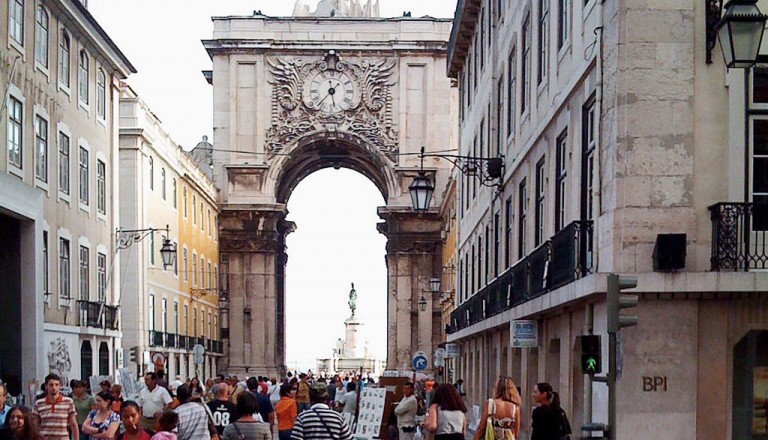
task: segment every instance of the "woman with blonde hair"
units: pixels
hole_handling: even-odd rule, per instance
[[[509,376],[501,376],[496,384],[493,397],[488,399],[483,406],[482,414],[478,428],[475,433],[474,440],[483,440],[485,437],[486,429],[493,429],[495,440],[516,440],[519,433],[520,427],[520,414],[521,398],[514,381]]]

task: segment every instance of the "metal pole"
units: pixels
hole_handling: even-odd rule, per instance
[[[608,415],[609,437],[612,440],[616,440],[617,436],[616,413],[616,386],[617,352],[617,337],[616,333],[609,332],[609,370],[607,375],[608,397]]]

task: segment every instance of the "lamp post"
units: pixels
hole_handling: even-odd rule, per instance
[[[164,270],[175,264],[177,256],[177,244],[169,239],[170,231],[169,225],[164,229],[149,228],[132,230],[120,228],[116,229],[116,251],[128,248],[134,244],[140,242],[145,238],[150,235],[160,231],[165,231],[165,235],[163,235],[163,243],[160,250],[161,257],[163,261]]]
[[[707,0],[706,18],[707,38],[707,64],[712,62],[711,52],[716,44],[715,40],[719,41],[723,54],[725,65],[729,68],[741,68],[748,69],[756,63],[762,40],[767,16],[760,11],[756,4],[758,0],[730,0],[722,7],[722,0]]]

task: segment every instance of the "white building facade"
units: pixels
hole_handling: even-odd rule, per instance
[[[481,405],[500,375],[510,375],[521,388],[524,435],[529,435],[533,385],[547,381],[559,392],[575,432],[586,421],[607,422],[607,389],[581,373],[578,334],[602,334],[603,372],[608,369],[605,291],[609,272],[638,276],[639,325],[622,330],[623,367],[618,387],[617,437],[700,439],[760,438],[766,434],[763,411],[766,390],[768,317],[765,231],[766,173],[764,122],[766,70],[758,66],[746,82],[742,70],[726,71],[717,48],[711,64],[706,61],[705,2],[603,2],[596,0],[529,0],[523,1],[461,0],[458,6],[449,53],[448,75],[458,80],[460,91],[460,151],[466,155],[504,158],[505,171],[497,186],[485,187],[475,178],[458,174],[457,308],[452,312],[447,340],[461,346],[454,379],[463,377],[470,402]],[[511,329],[515,320],[532,320],[539,335],[535,348],[514,348]],[[745,95],[751,108],[745,112]]]
[[[49,372],[56,372],[66,381],[100,374],[113,375],[120,362],[119,301],[115,280],[119,278],[114,241],[117,210],[117,114],[116,99],[119,80],[136,71],[80,1],[31,1],[17,0],[0,3],[0,16],[5,17],[0,29],[0,86],[4,93],[1,135],[6,146],[0,154],[0,208],[4,233],[2,310],[6,332],[0,342],[0,378],[9,384],[11,394],[19,394],[27,381],[40,380]]]

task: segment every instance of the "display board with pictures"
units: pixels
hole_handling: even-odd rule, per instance
[[[356,427],[354,436],[357,438],[378,438],[382,422],[385,406],[387,388],[374,388],[367,385],[362,391],[359,405],[359,409]]]

